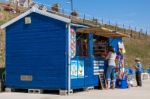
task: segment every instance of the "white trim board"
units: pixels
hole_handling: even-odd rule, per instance
[[[0,26],[1,29],[3,29],[12,24],[26,16],[32,13],[33,12],[46,16],[54,19],[58,20],[68,23],[72,22],[71,21],[71,19],[67,18],[54,14],[48,12],[43,10],[40,10],[34,7],[31,8],[31,9],[27,11],[15,18],[11,20]]]

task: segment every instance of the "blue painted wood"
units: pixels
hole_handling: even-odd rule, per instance
[[[16,88],[26,89],[29,88],[38,88],[52,90],[67,89],[68,81],[68,54],[67,56],[68,48],[68,33],[66,25],[66,23],[47,17],[34,13],[31,14],[27,16],[31,17],[32,23],[28,25],[24,23],[24,18],[18,21],[6,28],[6,83],[5,83],[7,87]],[[95,76],[93,70],[93,61],[96,60],[104,60],[100,58],[94,58],[93,55],[93,36],[91,32],[89,35],[89,42],[88,57],[75,57],[75,59],[82,60],[84,61],[84,68],[85,74],[84,78],[80,78],[71,80],[71,89],[75,89],[93,86],[98,86],[98,76]],[[123,40],[120,38],[110,38],[109,43],[116,48],[118,48],[117,44],[119,44],[117,42]],[[33,81],[21,81],[20,79],[21,75],[32,75],[33,77]]]
[[[93,57],[93,33],[89,33],[89,40],[88,45],[89,47],[88,52],[90,57]]]
[[[93,52],[93,34],[91,33],[89,33],[89,38],[88,47],[89,45],[88,49],[89,47],[88,51],[89,55],[88,53],[89,57],[87,58],[85,58],[85,87],[96,86],[98,85],[98,76],[95,76],[94,73],[94,69],[93,71],[94,66],[93,63],[94,59]]]
[[[74,89],[84,88],[84,78],[79,78],[75,79],[71,79],[71,88]],[[85,62],[85,59],[82,57],[75,56],[77,57],[73,58],[73,60],[81,60]]]
[[[18,21],[6,28],[6,83],[5,83],[7,87],[18,88],[37,88],[57,90],[58,89],[67,89],[67,72],[66,65],[67,67],[66,60],[67,60],[66,53],[67,44],[66,43],[67,38],[66,31],[67,31],[66,27],[66,23],[57,20],[44,16],[34,13],[31,14],[27,16],[31,17],[32,23],[28,25],[24,23],[24,18]],[[33,81],[21,81],[20,79],[21,75],[32,75],[33,79]]]
[[[116,53],[119,54],[119,49],[118,42],[122,42],[122,37],[118,37],[114,38],[109,38],[109,45],[113,47],[114,48],[115,48]]]
[[[80,78],[74,79],[71,80],[71,88],[74,89],[84,88],[94,86],[98,86],[99,85],[98,76],[94,75],[93,68],[94,68],[93,65],[93,61],[96,59],[89,57],[76,57],[72,59],[75,60],[83,60],[84,62],[84,74],[85,72],[84,78]],[[99,58],[95,60],[101,60]]]
[[[85,87],[95,86],[96,81],[98,83],[96,79],[95,78],[93,68],[94,67],[93,64],[93,59],[92,58],[89,58],[85,59]]]

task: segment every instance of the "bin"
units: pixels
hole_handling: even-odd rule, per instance
[[[119,88],[124,89],[128,88],[128,84],[126,79],[118,79],[116,82],[116,87]]]

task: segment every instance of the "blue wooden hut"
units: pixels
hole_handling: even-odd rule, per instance
[[[79,24],[75,24],[71,22],[71,19],[51,13],[34,8],[33,8],[15,18],[1,26],[1,29],[5,29],[6,35],[6,41],[5,45],[6,51],[5,56],[6,54],[6,63],[5,61],[6,69],[6,73],[5,84],[7,88],[18,89],[32,89],[55,90],[68,90],[68,93],[71,89],[75,89],[84,88],[98,86],[99,84],[98,78],[99,72],[103,72],[106,65],[105,60],[100,56],[106,51],[108,46],[111,45],[115,47],[118,52],[118,42],[122,41],[123,34],[117,33],[101,28],[92,28]],[[98,43],[93,43],[101,40],[99,49],[93,47]]]

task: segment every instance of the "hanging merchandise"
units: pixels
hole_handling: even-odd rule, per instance
[[[118,57],[118,64],[120,69],[124,67],[124,55],[123,54],[119,54]]]
[[[71,32],[70,39],[70,49],[71,51],[70,52],[71,58],[74,58],[76,54],[76,33],[74,29],[71,29],[70,34]]]
[[[124,43],[122,42],[118,42],[119,49],[120,53],[125,54],[126,52],[124,45]]]
[[[124,54],[126,53],[125,48],[123,42],[118,42],[119,52],[120,52],[118,56],[118,63],[120,70],[124,67]]]

